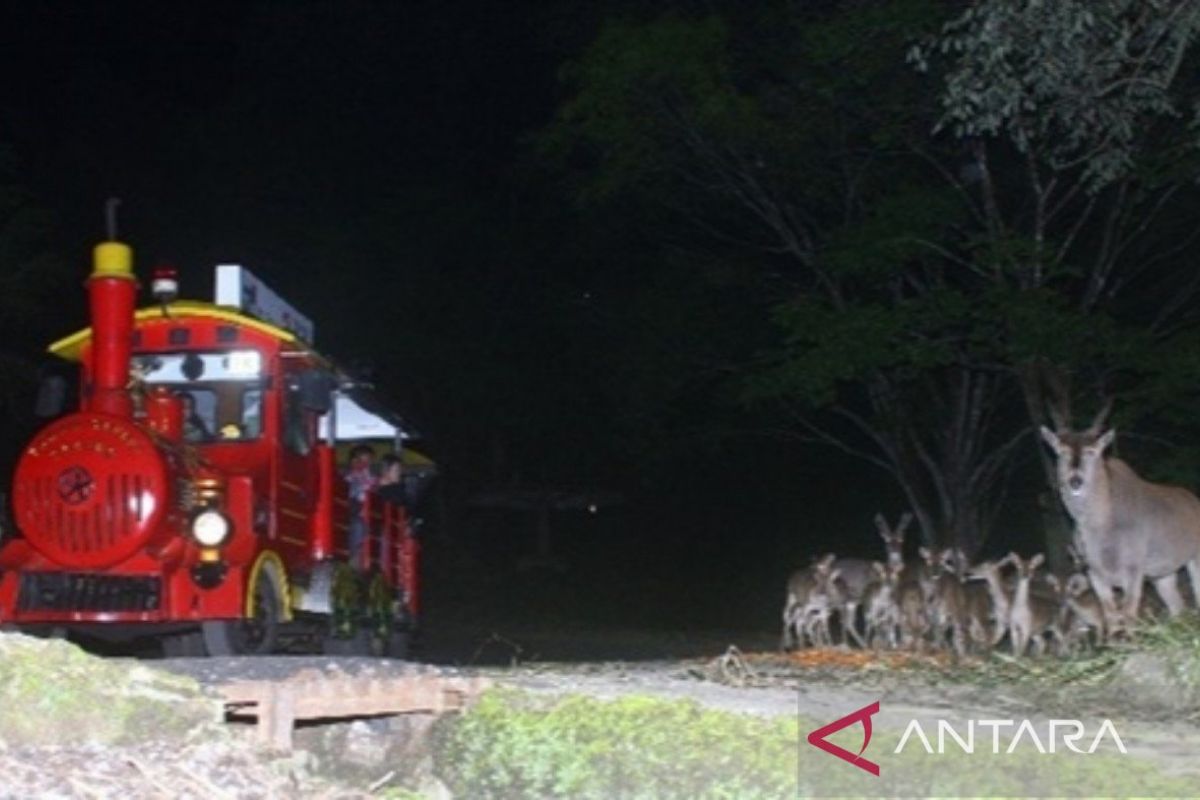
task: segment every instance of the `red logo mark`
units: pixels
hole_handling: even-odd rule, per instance
[[[880,776],[880,766],[862,757],[870,741],[872,733],[871,716],[879,712],[881,704],[877,701],[831,723],[811,732],[806,739],[810,744],[876,776]],[[855,723],[861,723],[864,731],[863,744],[857,755],[828,741],[827,737]]]
[[[73,465],[63,470],[57,478],[58,494],[63,501],[70,505],[76,505],[83,502],[91,497],[95,484],[91,474],[81,466]]]

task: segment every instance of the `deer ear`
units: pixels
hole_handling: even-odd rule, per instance
[[[927,561],[932,558],[932,553],[929,548],[923,546],[918,548],[918,552],[921,558]]]
[[[1061,443],[1059,438],[1055,432],[1044,426],[1040,426],[1040,433],[1043,440],[1053,448],[1056,450],[1060,447]]]
[[[1060,592],[1062,587],[1056,575],[1048,574],[1045,579],[1048,585],[1050,585],[1056,593]]]
[[[873,561],[871,565],[874,572],[876,572],[881,578],[886,576],[886,568],[885,564],[879,561]]]
[[[1111,428],[1099,437],[1095,445],[1098,451],[1102,453],[1110,446],[1115,438],[1116,433],[1115,428]]]
[[[898,536],[902,535],[913,520],[913,513],[905,511],[902,515],[897,525],[896,534]]]
[[[832,565],[836,559],[836,554],[832,553],[829,553],[820,560],[819,564],[823,569],[828,570]]]
[[[1030,570],[1034,570],[1038,568],[1044,561],[1044,554],[1038,553],[1032,557],[1028,563]]]

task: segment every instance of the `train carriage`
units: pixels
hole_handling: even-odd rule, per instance
[[[174,275],[158,273],[153,282],[156,303],[137,310],[131,249],[110,240],[97,246],[87,287],[92,326],[51,345],[50,352],[80,366],[79,408],[56,417],[23,450],[14,473],[12,505],[17,532],[0,546],[0,624],[23,629],[67,629],[106,638],[161,637],[168,653],[184,655],[261,653],[319,642],[329,651],[403,655],[417,620],[419,551],[407,507],[368,498],[359,510],[369,531],[357,560],[347,550],[352,507],[336,459],[343,440],[355,437],[350,418],[391,433],[397,447],[411,434],[401,420],[360,402],[362,389],[312,346],[312,324],[241,267],[218,267],[216,303],[177,300]]]

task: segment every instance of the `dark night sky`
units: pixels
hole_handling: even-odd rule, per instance
[[[510,196],[523,190],[510,179],[525,136],[549,119],[555,102],[557,65],[572,41],[587,36],[587,24],[547,3],[489,3],[454,1],[432,3],[27,3],[0,13],[0,146],[13,148],[17,179],[58,222],[54,246],[86,272],[89,248],[102,233],[104,198],[121,197],[121,237],[134,247],[141,271],[162,260],[181,267],[185,296],[208,297],[215,262],[243,262],[318,323],[318,345],[342,359],[376,358],[370,342],[386,337],[412,342],[418,358],[429,351],[416,341],[432,327],[428,315],[442,328],[454,328],[453,315],[477,313],[455,305],[454,290],[439,276],[477,270],[502,286],[513,260],[500,256]],[[61,322],[63,331],[83,322],[82,293],[65,301],[75,319]],[[385,368],[411,377],[418,366],[392,359]],[[530,293],[513,290],[492,303],[510,305]],[[442,286],[440,300],[429,300],[428,288]]]
[[[557,451],[577,473],[565,477],[612,486],[635,472],[619,462],[598,473],[586,473],[596,436],[604,437],[604,409],[588,406],[587,390],[566,386],[553,333],[538,324],[545,272],[562,266],[538,260],[556,232],[524,213],[532,189],[521,173],[526,137],[551,119],[558,96],[557,69],[586,44],[613,3],[441,2],[116,3],[66,2],[7,4],[0,13],[0,144],[13,148],[17,179],[57,221],[55,247],[86,273],[90,248],[101,235],[104,198],[121,197],[121,237],[134,247],[141,271],[164,259],[181,267],[185,296],[208,297],[213,264],[230,260],[247,265],[316,320],[318,346],[341,358],[371,355],[370,340],[395,339],[380,380],[418,420],[441,424],[437,455],[473,453],[477,475],[495,454],[463,393],[480,389],[479,364],[507,385],[515,358],[537,382],[525,395],[505,384],[507,408],[531,416],[542,456]],[[776,551],[791,551],[793,520],[804,519],[806,537],[847,510],[862,516],[861,494],[876,492],[874,478],[845,492],[833,460],[797,463],[788,455],[777,470],[757,445],[690,466],[651,507],[629,507],[630,536],[682,542],[716,582],[730,564],[724,541],[746,537],[754,519],[780,533]],[[82,295],[72,284],[54,334],[84,324]],[[766,604],[775,604],[774,577],[788,565],[747,548],[740,559],[767,565],[773,583],[758,586]],[[614,551],[632,563],[657,557],[640,548]],[[519,454],[511,462],[536,481],[538,465]],[[559,416],[557,428],[539,423],[539,402]],[[654,569],[672,571],[677,551],[667,548]],[[453,386],[455,368],[471,371],[464,387]],[[422,393],[422,381],[437,379],[439,392]],[[805,506],[806,495],[824,498],[820,509]],[[588,380],[587,365],[564,365]],[[863,540],[873,546],[873,531],[864,524]],[[436,317],[438,342],[427,339]]]
[[[553,102],[554,58],[549,46],[551,17],[531,4],[431,3],[135,3],[32,3],[6,10],[0,36],[0,140],[15,146],[23,182],[57,215],[69,246],[82,251],[99,231],[103,197],[123,197],[123,233],[145,260],[165,257],[203,272],[217,259],[241,259],[269,275],[325,269],[334,252],[344,258],[338,269],[379,268],[360,264],[332,231],[349,231],[383,209],[412,205],[422,191],[431,205],[456,192],[495,191],[521,134],[547,119]],[[421,235],[419,214],[414,214],[413,231],[396,230],[396,238]]]

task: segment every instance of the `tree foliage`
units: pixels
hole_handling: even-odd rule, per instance
[[[1009,475],[1032,424],[1044,422],[1047,402],[1068,406],[1078,384],[1118,391],[1160,409],[1177,402],[1195,364],[1187,332],[1195,329],[1191,298],[1200,278],[1184,257],[1196,234],[1187,210],[1193,208],[1194,136],[1182,111],[1191,105],[1190,50],[1197,21],[1194,2],[977,2],[948,20],[942,6],[912,1],[769,6],[758,12],[611,23],[563,74],[570,93],[543,142],[579,178],[579,198],[592,209],[619,204],[660,254],[696,254],[695,263],[729,262],[749,271],[754,300],[775,332],[763,346],[760,331],[745,337],[729,374],[763,434],[835,446],[887,471],[913,504],[925,536],[977,548],[1005,507]]]
[[[917,64],[926,69],[932,52],[951,61],[941,98],[944,110],[938,126],[949,128],[956,137],[1005,137],[1020,153],[1034,156],[1053,172],[1078,171],[1086,187],[1093,192],[1131,174],[1147,151],[1147,130],[1157,122],[1172,123],[1192,105],[1192,98],[1181,97],[1177,78],[1200,26],[1200,4],[1190,0],[1060,0],[987,0],[975,3],[945,26],[939,37],[910,51]]]

